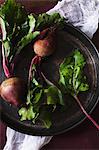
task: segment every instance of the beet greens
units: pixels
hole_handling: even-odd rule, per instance
[[[78,96],[79,92],[84,92],[89,89],[89,85],[87,84],[86,77],[83,73],[83,69],[86,63],[84,57],[80,52],[81,51],[76,50],[68,57],[64,61],[60,66],[59,70],[60,76],[59,83],[60,89],[55,85],[48,80],[41,71],[40,65],[42,58],[48,56],[54,52],[55,45],[55,38],[51,38],[57,36],[54,34],[52,34],[52,29],[53,27],[62,29],[64,25],[64,18],[59,15],[61,14],[55,13],[49,15],[45,13],[37,15],[33,14],[28,15],[23,6],[15,2],[15,0],[7,0],[0,8],[0,22],[2,33],[2,39],[0,39],[2,43],[2,59],[3,59],[2,63],[5,75],[7,78],[12,77],[1,84],[0,88],[2,88],[2,92],[0,95],[8,101],[17,105],[18,101],[16,101],[16,95],[18,100],[19,98],[18,93],[16,89],[19,91],[25,87],[23,83],[23,87],[19,87],[20,81],[18,78],[14,79],[13,77],[14,69],[15,64],[20,53],[26,45],[30,43],[30,42],[34,42],[33,48],[36,55],[31,61],[28,80],[28,86],[26,104],[24,107],[20,108],[19,113],[21,120],[30,120],[34,123],[39,120],[43,123],[46,128],[50,128],[52,124],[52,116],[58,104],[64,107],[63,94],[69,94],[74,97],[74,98],[80,107],[82,111],[87,117],[96,127],[99,131],[99,126],[93,119],[86,111],[82,105]],[[8,88],[4,94],[4,90],[7,88],[5,84],[7,82],[9,82]],[[10,96],[14,99],[10,99],[9,92],[11,90],[10,94],[15,94]],[[16,93],[12,92],[12,89],[17,92]],[[15,88],[15,81],[16,81],[17,85]],[[50,34],[50,38],[49,35],[47,35]],[[52,45],[52,47],[49,46]]]
[[[75,50],[70,56],[65,59],[63,63],[61,63],[59,73],[60,71],[60,78],[59,82],[60,88],[61,88],[63,93],[72,95],[80,107],[82,111],[86,116],[95,126],[99,131],[99,126],[93,119],[86,111],[81,103],[79,98],[78,96],[79,92],[84,92],[88,90],[89,89],[89,85],[88,85],[86,80],[86,76],[84,76],[83,69],[86,63],[84,57],[80,52],[81,51]]]
[[[0,8],[0,22],[2,33],[2,40],[1,38],[2,44],[2,50],[3,66],[4,72],[7,78],[13,75],[14,68],[15,62],[16,61],[18,56],[22,49],[36,37],[39,33],[38,31],[33,32],[34,30],[35,23],[36,21],[33,15],[28,15],[25,10],[24,7],[17,3],[13,0],[6,0],[6,1]]]
[[[54,13],[51,15],[49,15],[45,13],[37,15],[33,14],[29,14],[29,16],[24,8],[24,6],[21,6],[21,4],[15,2],[15,0],[6,0],[4,4],[0,6],[0,22],[2,33],[2,40],[1,38],[2,44],[2,48],[3,66],[4,72],[7,78],[8,77],[13,76],[13,73],[15,64],[17,61],[18,56],[23,48],[40,34],[40,30],[41,31],[46,28],[54,25],[61,26],[64,24],[64,20],[58,13]]]
[[[35,122],[39,120],[39,121],[43,123],[44,127],[49,128],[52,124],[52,115],[56,108],[57,104],[60,104],[62,107],[64,104],[61,91],[53,84],[49,85],[46,81],[44,77],[42,75],[40,71],[39,73],[39,65],[37,64],[32,64],[29,71],[30,78],[29,79],[27,99],[26,106],[21,108],[19,111],[19,115],[21,116],[21,120],[31,120],[35,125]]]

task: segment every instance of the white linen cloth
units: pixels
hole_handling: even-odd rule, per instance
[[[53,8],[46,13],[48,13],[50,14],[54,12],[58,12],[63,16],[66,18],[67,22],[69,22],[80,29],[84,32],[85,32],[85,34],[91,38],[93,37],[93,35],[96,31],[98,27],[99,19],[99,0],[62,0],[61,2],[57,2],[59,3]],[[6,144],[4,148],[4,150],[39,150],[51,140],[52,136],[32,136],[24,134],[17,132],[14,130],[8,127],[7,128],[7,133],[6,131],[7,140]]]

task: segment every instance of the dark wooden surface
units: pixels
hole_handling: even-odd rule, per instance
[[[41,149],[44,150],[99,150],[99,133],[96,129],[90,122],[89,120],[85,120],[84,122],[75,128],[70,131],[66,132],[66,133],[56,136],[54,136],[50,143]],[[33,10],[33,12],[44,12],[48,10],[53,7],[56,3],[54,0],[50,2],[47,0],[47,2],[42,1],[42,3],[40,2],[34,1],[36,2],[34,5],[33,0],[30,1],[26,0],[23,3],[23,0],[21,0],[21,3],[24,4],[29,12],[32,10]],[[5,132],[6,134],[6,125],[4,123],[0,122],[0,150],[2,150],[4,146],[6,139]],[[92,40],[94,44],[95,44],[99,52],[99,28],[94,35],[94,36]],[[92,116],[99,124],[99,102],[98,104],[94,110],[92,114]],[[3,1],[4,0],[0,0],[0,5]]]

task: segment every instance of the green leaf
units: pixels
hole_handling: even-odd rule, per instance
[[[89,89],[89,85],[85,83],[81,83],[81,85],[79,87],[79,91],[87,91]]]
[[[50,128],[52,124],[51,120],[49,115],[48,114],[46,115],[45,116],[42,120],[42,122],[43,122],[45,127],[48,128]]]
[[[21,117],[21,121],[28,120],[33,120],[34,121],[35,120],[38,113],[35,111],[34,110],[33,106],[31,104],[28,108],[22,107],[21,110],[20,108],[18,112]]]
[[[44,127],[49,128],[51,127],[52,123],[52,112],[53,108],[51,106],[47,105],[46,105],[42,107],[40,111],[39,120],[43,122],[44,126]]]
[[[8,25],[6,26],[8,26],[10,30],[9,29],[9,33],[12,33],[15,26],[16,24],[16,26],[20,26],[20,24],[22,24],[26,21],[27,15],[25,10],[24,7],[19,4],[14,1],[16,0],[6,0],[6,2],[1,6],[0,11],[0,15],[3,19],[7,21]]]
[[[28,89],[27,97],[27,101],[26,104],[29,105],[27,104],[32,104],[31,99],[33,99],[33,92],[35,91]],[[34,88],[34,90],[35,90],[35,89]]]
[[[54,25],[58,25],[62,26],[64,23],[64,18],[59,15],[61,14],[57,13],[54,13],[50,15],[46,13],[41,13],[43,14],[39,14],[36,18],[37,21],[36,22],[35,30],[43,30],[41,29],[46,28]]]
[[[65,79],[62,73],[60,73],[60,78],[59,83],[63,85],[65,88],[66,82],[65,84]]]
[[[2,34],[3,38],[1,41],[5,41],[7,37],[6,26],[6,21],[0,17],[0,26],[3,32]]]
[[[22,107],[18,112],[21,117],[21,121],[28,119],[27,118],[27,109],[24,107]]]
[[[73,56],[75,60],[75,66],[78,66],[82,68],[85,64],[86,63],[85,60],[84,56],[79,52],[81,51],[75,50]]]
[[[22,49],[34,39],[41,33],[38,31],[34,31],[36,32],[30,33],[24,36],[21,40],[21,42],[20,40],[17,46],[17,50],[16,54],[19,54]]]
[[[2,26],[5,32],[5,38],[2,39],[8,41],[7,43],[10,42],[10,48],[8,53],[8,48],[6,45],[5,50],[5,54],[8,59],[9,65],[12,62],[15,56],[16,55],[20,53],[22,49],[34,39],[40,33],[37,31],[33,32],[34,30],[35,25],[36,21],[34,16],[32,14],[28,15],[25,10],[23,6],[21,6],[21,4],[15,2],[15,0],[6,0],[6,1],[0,8],[0,23]]]
[[[2,42],[4,49],[5,56],[8,57],[10,53],[11,44],[9,40],[10,39],[6,40],[5,40]]]
[[[53,104],[54,105],[59,104],[64,105],[62,94],[60,90],[55,86],[49,86],[49,88],[45,90],[45,91],[47,98],[47,103],[48,105]]]
[[[84,56],[82,55],[80,51],[76,50],[74,51],[73,51],[71,55],[64,60],[60,65],[59,74],[60,72],[60,77],[59,81],[60,87],[61,87],[63,91],[67,91],[64,93],[68,92],[66,93],[71,93],[73,96],[73,94],[77,94],[81,91],[85,91],[88,90],[89,87],[87,83],[86,82],[86,78],[83,74],[83,69],[86,63],[85,60]],[[63,89],[62,87],[63,85]]]
[[[32,33],[34,30],[36,21],[33,15],[31,13],[29,16],[28,14],[29,22],[29,33]]]
[[[34,78],[33,77],[32,83],[36,85],[34,86],[39,86],[39,85],[38,81]]]
[[[81,83],[82,75],[82,71],[80,67],[79,66],[75,66],[73,76],[73,86],[75,90],[76,91]]]
[[[69,59],[65,59],[64,61],[60,66],[59,73],[60,71],[60,76],[59,83],[61,87],[62,91],[64,91],[66,93],[70,91],[72,92],[73,88],[72,89],[73,84],[72,86],[73,71],[73,64],[72,63],[68,64],[69,63]]]
[[[27,119],[30,120],[34,119],[36,115],[36,112],[33,111],[33,106],[30,106],[27,111]]]
[[[27,100],[27,106],[29,104],[33,104],[33,105],[39,102],[40,102],[41,98],[42,98],[43,90],[41,87],[34,86],[34,88],[32,88],[28,89]]]
[[[33,102],[34,100],[34,104],[39,102],[41,98],[43,93],[43,89],[41,89],[37,94],[36,92]]]
[[[1,4],[0,11],[0,23],[2,28],[3,34],[3,41],[6,41],[6,43],[10,43],[9,48],[6,44],[4,51],[5,49],[5,56],[8,60],[8,64],[9,63],[13,56],[13,53],[15,53],[14,47],[15,49],[15,44],[17,44],[17,40],[20,40],[20,36],[21,38],[26,32],[28,28],[26,25],[24,32],[25,31],[24,33],[23,31],[24,25],[27,20],[28,19],[27,14],[24,8],[24,7],[19,4],[14,1],[16,0],[6,0],[4,4],[2,6]],[[6,34],[4,37],[4,33]],[[15,37],[19,36],[18,37],[18,38]],[[20,33],[21,31],[21,35]]]
[[[39,115],[39,112],[35,114],[35,116],[32,120],[32,121],[35,125],[37,118],[38,120]]]

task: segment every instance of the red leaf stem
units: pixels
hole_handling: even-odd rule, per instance
[[[75,94],[74,97],[80,107],[82,111],[86,116],[93,124],[99,131],[99,126],[96,122],[86,111],[82,105],[79,99]]]
[[[30,83],[32,75],[31,76],[32,70],[32,65],[35,64],[35,65],[40,63],[41,59],[41,57],[37,55],[34,57],[33,58],[30,65],[29,74],[28,81],[28,85],[29,87]]]
[[[2,54],[3,62],[3,66],[4,72],[6,77],[9,78],[11,75],[9,70],[7,66],[8,62],[8,61],[4,54],[4,49],[2,44]]]

